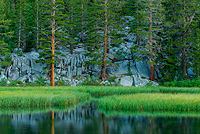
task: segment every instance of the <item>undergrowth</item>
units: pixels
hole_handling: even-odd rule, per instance
[[[196,78],[191,80],[190,79],[186,80],[178,81],[175,80],[171,82],[165,82],[164,81],[163,86],[170,87],[200,87],[200,78]]]

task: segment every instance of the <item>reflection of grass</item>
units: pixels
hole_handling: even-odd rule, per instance
[[[74,110],[76,107],[84,105],[86,103],[90,102],[90,100],[86,100],[88,101],[84,101],[79,103],[75,105],[67,106],[53,106],[37,107],[14,107],[0,108],[0,115],[9,114],[16,114],[31,113],[47,113],[51,111],[58,112],[65,112],[69,110]]]
[[[109,110],[99,109],[98,111],[106,114],[107,117],[122,116],[141,116],[156,117],[200,117],[200,113],[196,111],[189,112],[187,111],[183,112],[179,111],[131,111],[133,112],[127,111],[121,111]]]
[[[156,110],[165,111],[195,111],[200,110],[200,94],[169,94],[153,93],[149,94],[145,93],[140,93],[142,94],[122,95],[116,95],[112,96],[104,97],[98,100],[98,106],[105,109],[112,110],[112,109],[117,110],[121,110],[138,111],[142,110],[153,111],[158,111]]]

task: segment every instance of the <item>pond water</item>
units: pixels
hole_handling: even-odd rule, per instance
[[[95,105],[85,104],[87,105],[77,107],[73,110],[68,110],[65,112],[53,112],[55,111],[44,113],[36,113],[12,114],[0,115],[0,134],[200,134],[200,117],[164,117],[135,115],[136,116],[107,116],[103,113],[98,111],[97,107]]]

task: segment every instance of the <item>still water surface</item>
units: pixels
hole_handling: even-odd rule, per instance
[[[167,117],[145,116],[112,116],[108,117],[103,113],[99,112],[95,105],[94,107],[88,104],[84,106],[80,106],[73,110],[69,110],[65,112],[50,112],[39,114],[40,113],[28,114],[16,114],[0,115],[0,134],[200,134],[200,118],[196,117]],[[54,120],[51,119],[54,118]]]

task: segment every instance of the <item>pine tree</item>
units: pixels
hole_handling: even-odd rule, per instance
[[[189,61],[193,62],[189,65],[194,69],[195,76],[198,77],[200,76],[200,11],[197,11],[195,15],[195,17],[193,23],[191,23],[192,31],[191,33],[190,31],[190,38],[191,36],[190,42],[192,42],[192,45],[190,45],[190,49],[188,50],[189,52],[188,54],[190,58]],[[200,7],[199,7],[200,5],[197,4],[196,6],[198,6],[195,8],[199,9]]]
[[[118,33],[121,29],[120,30],[120,26],[117,21],[118,20],[119,20],[117,11],[119,7],[119,5],[118,7],[119,1],[114,1],[100,0],[96,0],[96,1],[88,3],[88,12],[87,16],[90,18],[88,18],[87,27],[87,31],[86,33],[88,37],[85,41],[87,46],[87,50],[86,56],[90,57],[90,58],[87,62],[86,60],[86,65],[90,65],[95,64],[102,66],[101,72],[101,76],[100,77],[103,82],[107,79],[106,76],[106,67],[111,64],[113,64],[107,58],[107,53],[109,53],[109,48],[113,45],[117,45],[117,43],[121,42],[120,38],[117,37]]]
[[[134,19],[130,21],[129,20],[130,33],[134,34],[137,38],[132,47],[131,50],[133,56],[133,60],[137,59],[140,60],[145,58],[149,59],[148,65],[149,64],[150,66],[150,80],[154,81],[155,79],[155,71],[154,66],[156,63],[155,58],[156,60],[157,51],[159,51],[160,47],[160,42],[161,38],[160,34],[162,30],[163,20],[164,14],[163,16],[162,11],[163,9],[161,4],[162,0],[155,0],[135,1],[129,0],[129,4],[130,2],[131,4],[129,7],[131,10],[128,15],[130,15],[134,17]],[[134,54],[139,52],[141,54],[135,58]]]
[[[196,17],[198,7],[197,9],[198,2],[195,0],[190,1],[188,0],[178,0],[174,1],[170,0],[167,0],[163,2],[165,9],[166,20],[164,29],[166,41],[168,41],[170,47],[173,53],[174,59],[180,59],[178,60],[174,60],[174,62],[171,62],[171,66],[175,65],[179,66],[176,71],[172,71],[180,80],[184,77],[186,77],[187,71],[188,66],[189,66],[188,62],[189,58],[189,52],[192,44],[194,44],[192,40],[193,34],[191,34],[196,29],[191,27]],[[169,59],[172,55],[171,53],[167,58]],[[168,39],[169,40],[171,41],[169,43]]]
[[[8,48],[8,44],[9,43],[5,42],[6,38],[10,38],[12,35],[14,33],[9,31],[10,20],[7,19],[5,11],[6,11],[6,7],[5,2],[4,0],[0,0],[0,55],[1,59],[0,60],[0,64],[2,68],[6,68],[6,69],[10,66],[12,62],[11,61],[11,54],[9,49]]]
[[[40,26],[42,30],[41,30],[39,42],[40,40],[41,44],[39,47],[42,51],[39,52],[40,56],[38,57],[40,58],[37,62],[43,63],[47,64],[46,68],[50,75],[51,82],[51,86],[55,86],[54,81],[54,72],[55,74],[54,65],[58,62],[55,62],[59,60],[58,55],[62,55],[61,51],[63,51],[62,49],[67,47],[68,46],[67,42],[73,41],[75,39],[71,38],[70,33],[66,28],[71,27],[70,20],[65,7],[66,1],[62,0],[56,0],[58,1],[53,0],[51,1],[48,0],[44,1],[43,13],[42,18],[47,21]]]

